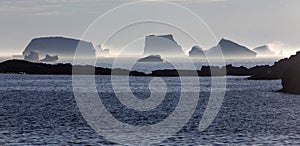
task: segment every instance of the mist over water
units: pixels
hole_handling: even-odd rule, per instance
[[[208,61],[204,59],[198,60],[189,60],[194,63],[194,67],[192,68],[187,68],[187,64],[190,62],[185,61],[186,59],[183,61],[179,58],[174,60],[176,61],[174,62],[169,62],[166,60],[163,62],[137,62],[137,59],[131,58],[118,58],[117,67],[125,69],[134,70],[144,72],[150,72],[154,70],[172,69],[186,69],[193,70],[197,69],[200,70],[202,66],[206,66],[210,65],[219,66],[221,67],[224,63],[222,61],[218,60],[213,60],[213,62],[208,62]],[[238,59],[226,60],[225,64],[231,64],[234,66],[238,66],[236,67],[243,66],[249,68],[259,65],[273,65],[275,61],[276,61],[280,60],[277,58],[263,58],[259,59]],[[114,64],[115,60],[112,58],[98,58],[97,63],[95,64],[97,67],[112,68],[117,68]],[[80,61],[77,61],[82,64],[86,64],[84,60]],[[178,67],[174,68],[171,64],[176,64],[177,66]],[[128,62],[135,62],[133,65]],[[68,62],[67,60],[63,62]]]

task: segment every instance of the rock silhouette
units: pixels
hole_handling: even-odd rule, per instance
[[[9,60],[1,63],[0,64],[0,73],[4,73],[25,74],[30,74],[51,75],[66,75],[79,74],[86,75],[90,74],[103,75],[111,75],[112,69],[113,71],[114,75],[120,75],[141,76],[146,76],[146,74],[144,73],[139,72],[135,71],[131,71],[124,69],[113,69],[104,68],[85,65],[86,66],[80,65],[71,65],[70,63],[64,64],[58,63],[60,64],[55,64],[35,63],[23,60]],[[71,72],[74,71],[76,72]]]
[[[285,73],[283,74],[281,78],[282,80],[282,85],[283,87],[281,91],[284,92],[294,94],[300,94],[300,65],[292,67],[291,67],[287,69]]]
[[[257,79],[261,80],[270,79],[281,79],[286,71],[290,68],[294,68],[298,67],[298,65],[300,61],[300,52],[297,52],[296,55],[293,55],[288,58],[282,59],[276,62],[271,66],[264,66],[262,67],[260,72],[253,73],[251,77],[248,79]]]
[[[251,77],[247,78],[249,79],[260,80],[277,79],[281,79],[283,88],[281,91],[289,93],[300,94],[300,67],[300,52],[297,52],[296,55],[292,55],[291,57],[280,60],[279,61],[274,63],[274,65],[270,66],[264,66],[255,72],[253,72]]]
[[[86,74],[107,75],[111,75],[112,70],[115,75],[120,75],[143,76],[166,76],[170,77],[179,76],[222,76],[228,75],[243,76],[250,76],[254,72],[260,71],[260,69],[248,69],[244,67],[235,67],[231,65],[228,65],[224,67],[210,66],[204,66],[199,70],[157,70],[153,71],[149,74],[144,73],[142,72],[132,71],[124,69],[113,69],[90,66],[75,65],[73,66],[70,64],[55,64],[35,63],[22,60],[10,60],[0,63],[0,73],[14,73],[19,74],[17,73],[32,74],[51,74],[58,75],[56,74],[68,75],[72,75],[72,68],[76,68],[77,72],[73,74]]]

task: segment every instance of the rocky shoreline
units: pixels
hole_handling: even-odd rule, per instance
[[[126,69],[122,69],[118,68],[114,69],[98,67],[86,65],[73,65],[68,63],[66,64],[59,63],[57,64],[35,63],[27,61],[21,60],[8,60],[0,63],[0,73],[7,74],[29,74],[52,75],[66,75],[79,74],[86,75],[84,74],[107,75],[119,75],[142,76],[170,77],[183,76],[251,76],[246,79],[255,80],[263,80],[280,79],[284,72],[278,68],[276,64],[280,64],[281,62],[276,63],[272,66],[264,65],[266,66],[256,66],[251,68],[247,68],[242,66],[238,67],[233,66],[230,64],[223,67],[213,66],[202,66],[200,70],[179,70],[171,69],[159,70],[155,70],[150,73],[147,73],[135,71],[131,71]]]
[[[151,73],[147,73],[135,71],[131,71],[126,69],[121,69],[117,68],[115,69],[105,68],[85,65],[72,65],[68,63],[66,64],[55,64],[35,63],[27,61],[21,60],[8,60],[0,63],[0,73],[7,74],[30,74],[37,75],[35,74],[46,75],[65,75],[80,74],[84,75],[88,74],[103,75],[119,75],[142,76],[154,76],[158,77],[160,76],[165,77],[188,76],[227,76],[225,75],[232,76],[250,76],[267,68],[264,66],[251,68],[249,69],[243,66],[239,67],[235,67],[231,65],[228,65],[224,67],[211,66],[204,66],[199,70],[177,70],[173,69],[159,70],[152,71]]]
[[[149,73],[140,72],[136,71],[132,71],[125,69],[120,69],[118,68],[114,69],[91,66],[76,65],[66,64],[55,64],[35,63],[22,60],[10,60],[0,63],[0,73],[7,74],[12,74],[52,75],[70,75],[74,74],[79,75],[111,75],[142,76],[165,77],[190,76],[251,76],[246,79],[253,80],[268,80],[281,79],[283,88],[281,91],[284,92],[296,94],[300,94],[300,52],[297,52],[297,54],[274,63],[274,65],[270,66],[267,65],[263,66],[256,66],[251,68],[247,68],[242,66],[238,67],[235,67],[231,65],[227,65],[223,67],[213,66],[202,66],[200,70],[156,70]]]

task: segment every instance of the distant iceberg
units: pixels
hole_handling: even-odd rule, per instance
[[[205,58],[205,54],[202,48],[198,46],[196,46],[192,47],[192,48],[189,52],[189,57],[198,58]]]
[[[58,60],[58,56],[57,55],[53,56],[51,56],[47,54],[46,54],[45,58],[39,61],[44,62],[54,62]]]
[[[257,47],[254,49],[253,50],[259,54],[257,55],[264,56],[271,56],[274,55],[272,56],[276,55],[275,52],[272,51],[269,47],[270,46],[264,45],[262,46]]]
[[[44,56],[47,54],[53,54],[57,55],[61,57],[67,56],[69,57],[73,57],[76,51],[78,51],[77,53],[81,55],[83,57],[90,57],[91,55],[95,55],[95,49],[92,43],[80,40],[72,39],[73,38],[55,37],[44,37],[42,38],[36,38],[32,40],[31,41],[27,46],[23,52],[23,55],[29,55],[31,51],[36,51],[40,54],[38,55]]]
[[[24,60],[32,62],[39,62],[39,53],[36,51],[30,51],[29,54],[28,54],[24,56]]]
[[[163,62],[163,60],[160,55],[151,55],[146,57],[145,57],[138,60],[138,62]]]
[[[224,58],[229,59],[247,58],[255,58],[257,54],[257,53],[251,50],[246,47],[236,43],[230,40],[225,39],[221,39],[218,44],[217,46],[211,48],[205,52],[209,57],[219,58],[223,56]],[[220,54],[221,53],[223,54]]]
[[[186,54],[183,51],[181,46],[177,44],[177,43],[174,39],[172,34],[167,34],[169,35],[152,35],[146,36],[145,41],[144,55],[146,56],[154,54],[158,54],[162,56],[163,57],[167,56],[176,57],[181,57]]]

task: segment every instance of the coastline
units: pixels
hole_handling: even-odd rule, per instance
[[[72,65],[69,63],[64,64],[60,63],[56,64],[36,63],[26,61],[22,60],[17,60],[8,60],[0,63],[0,74],[19,74],[42,75],[73,75],[71,74],[78,75],[117,75],[142,76],[165,77],[192,76],[206,77],[209,76],[252,76],[260,70],[269,68],[269,66],[259,66],[252,68],[247,68],[242,66],[240,67],[235,67],[231,65],[226,65],[225,67],[209,66],[204,66],[199,70],[179,70],[173,69],[155,70],[150,73],[147,73],[118,68],[106,68],[84,65]]]

